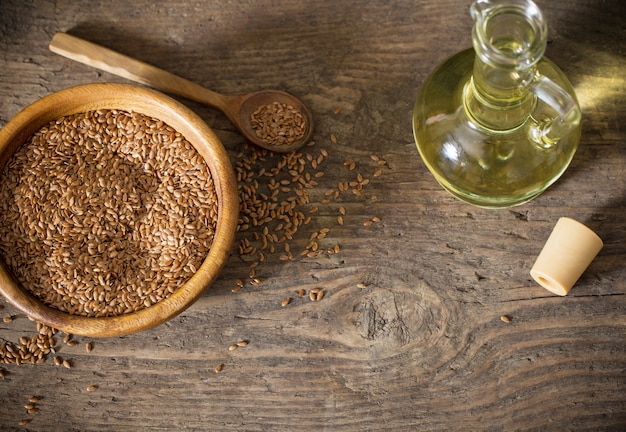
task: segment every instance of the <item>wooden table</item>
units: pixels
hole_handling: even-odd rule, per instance
[[[626,430],[626,62],[625,6],[622,0],[539,2],[548,19],[551,33],[546,55],[563,68],[577,90],[584,113],[582,143],[571,166],[559,182],[533,202],[507,210],[485,210],[466,205],[442,190],[420,160],[411,133],[412,100],[426,75],[445,58],[470,43],[469,1],[260,0],[256,1],[41,1],[1,0],[0,11],[0,127],[31,102],[51,92],[82,83],[124,80],[55,55],[46,48],[54,32],[65,31],[140,59],[228,95],[270,87],[291,92],[305,101],[315,116],[315,145],[302,150],[309,171],[318,184],[309,190],[310,203],[299,209],[312,218],[289,241],[279,242],[257,267],[251,284],[250,269],[255,261],[237,247],[261,234],[261,226],[240,232],[228,265],[212,288],[187,311],[158,328],[122,337],[97,340],[73,335],[76,346],[65,344],[58,332],[56,354],[72,362],[71,370],[54,364],[51,355],[42,365],[1,365],[5,378],[0,381],[0,430],[165,430],[300,431],[507,430]],[[558,217],[568,216],[590,225],[606,242],[603,249],[567,297],[558,297],[535,284],[528,273]],[[225,116],[213,109],[180,99],[205,119],[221,138],[235,165],[251,154]],[[36,325],[2,301],[2,317],[13,316],[13,321],[0,323],[0,341],[16,342],[37,333]],[[312,234],[329,228],[316,256],[302,255]],[[253,164],[256,171],[277,166],[281,157],[271,155]],[[326,292],[321,301],[311,301],[307,295],[315,287]],[[31,395],[41,397],[31,415],[24,407]],[[249,344],[231,351],[228,346],[245,340]],[[294,259],[284,260],[286,243]],[[245,287],[232,293],[238,278]],[[349,190],[339,190],[338,182],[346,181]]]

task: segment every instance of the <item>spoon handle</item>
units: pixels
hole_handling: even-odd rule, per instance
[[[231,98],[208,89],[169,72],[101,46],[62,32],[58,32],[53,37],[49,45],[51,51],[73,60],[133,81],[144,84],[163,91],[181,96],[194,101],[209,105],[222,111],[230,118],[233,114],[231,110]]]

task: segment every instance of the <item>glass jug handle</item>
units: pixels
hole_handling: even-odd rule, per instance
[[[581,119],[581,113],[580,108],[576,100],[563,89],[554,82],[545,76],[537,74],[529,86],[529,90],[533,92],[538,98],[550,107],[557,113],[556,117],[551,117],[545,113],[542,118],[535,118],[536,125],[531,128],[531,138],[535,142],[543,147],[551,147],[556,144],[559,140],[576,127],[578,126]]]

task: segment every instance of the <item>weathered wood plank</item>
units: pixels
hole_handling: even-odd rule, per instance
[[[553,188],[529,204],[511,210],[489,211],[459,203],[439,187],[419,159],[410,128],[413,98],[424,77],[445,57],[470,44],[471,23],[466,5],[450,0],[435,2],[303,1],[175,2],[1,1],[0,8],[0,127],[28,104],[50,92],[86,82],[123,80],[51,54],[46,47],[55,31],[65,31],[138,58],[226,94],[273,87],[297,94],[309,105],[316,119],[315,146],[303,149],[303,156],[318,185],[308,191],[312,202],[299,209],[312,218],[288,241],[294,260],[282,261],[283,243],[254,269],[259,285],[249,283],[251,257],[234,252],[219,280],[196,304],[171,321],[152,330],[119,338],[90,340],[76,336],[77,346],[67,346],[57,334],[57,355],[72,361],[72,369],[54,365],[52,357],[38,365],[0,365],[6,376],[0,383],[0,425],[3,430],[24,430],[17,422],[28,417],[30,430],[284,430],[621,430],[626,424],[626,178],[624,68],[624,7],[621,2],[539,2],[548,17],[551,35],[547,53],[570,76],[583,106],[583,141],[570,169]],[[528,272],[558,217],[569,216],[588,224],[604,238],[605,247],[569,295],[560,299],[534,284]],[[241,161],[242,139],[221,113],[185,100],[221,137],[235,164]],[[14,316],[14,321],[0,324],[0,343],[36,334],[36,326],[1,300],[0,316]],[[317,257],[302,256],[311,234],[329,227]],[[261,187],[268,181],[258,170],[275,168],[281,156],[268,156],[254,167]],[[359,194],[338,190],[338,182],[358,181],[358,174],[369,181]],[[23,407],[30,395],[42,396],[31,416]],[[310,301],[307,291],[318,286],[326,291],[322,301]],[[238,242],[261,234],[261,227],[238,233]],[[316,169],[310,164],[323,150],[329,153]],[[230,292],[237,278],[247,282],[239,292]],[[229,346],[243,339],[250,344],[229,352]],[[325,252],[338,244],[340,253]],[[343,226],[337,221],[344,206]],[[379,166],[372,153],[386,162]],[[344,161],[356,162],[352,171]]]

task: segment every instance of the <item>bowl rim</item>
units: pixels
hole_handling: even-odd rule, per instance
[[[144,309],[123,315],[108,317],[88,317],[70,314],[46,305],[18,283],[7,266],[4,257],[0,256],[0,292],[11,305],[32,319],[67,333],[85,336],[100,337],[119,336],[145,330],[160,324],[176,316],[193,304],[215,280],[228,260],[232,251],[238,222],[239,203],[236,177],[232,163],[221,141],[203,120],[189,108],[176,100],[158,91],[133,84],[113,83],[89,83],[63,89],[47,95],[27,106],[9,121],[0,131],[0,172],[19,147],[34,133],[49,122],[68,115],[101,109],[113,109],[137,112],[163,121],[185,137],[201,155],[209,166],[219,203],[215,236],[208,254],[194,275],[171,295]]]

